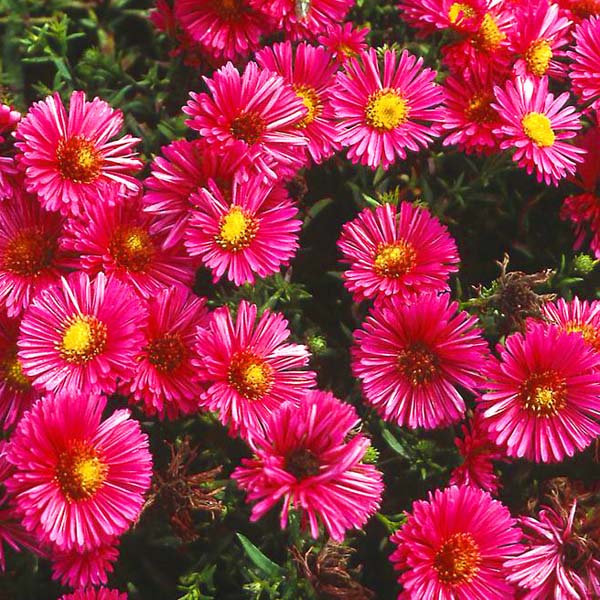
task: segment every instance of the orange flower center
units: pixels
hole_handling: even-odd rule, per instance
[[[411,243],[404,240],[400,240],[396,242],[385,244],[379,244],[374,259],[374,269],[377,275],[384,277],[394,278],[398,278],[412,271],[416,265],[416,251],[414,247]]]
[[[422,342],[416,342],[401,351],[398,355],[396,365],[399,372],[414,388],[432,381],[438,372],[439,360],[437,356]]]
[[[313,452],[307,449],[296,449],[289,453],[285,458],[284,465],[284,469],[299,480],[318,475],[320,471],[320,467],[319,460]]]
[[[549,147],[553,145],[555,140],[555,135],[552,129],[550,119],[544,114],[536,112],[530,112],[523,117],[521,122],[525,135],[535,143],[538,147]]]
[[[245,249],[249,246],[256,236],[259,226],[258,220],[252,215],[244,211],[238,205],[233,205],[227,213],[220,218],[219,225],[219,232],[215,239],[216,243],[222,248],[230,252],[237,252]]]
[[[521,402],[524,408],[533,414],[538,417],[544,417],[555,416],[565,407],[567,398],[567,386],[565,378],[557,372],[552,370],[531,374],[522,385],[520,391]]]
[[[465,110],[465,116],[467,120],[480,124],[487,123],[492,123],[498,120],[497,112],[490,106],[495,97],[491,93],[482,91],[472,96]]]
[[[493,17],[488,13],[486,12],[479,30],[473,40],[473,45],[480,50],[487,52],[495,52],[506,37],[506,35],[499,28]]]
[[[226,21],[239,21],[243,18],[243,13],[247,12],[241,0],[212,0],[211,7],[218,15],[222,19]]]
[[[263,118],[257,112],[250,111],[250,112],[240,113],[232,122],[230,126],[230,131],[235,138],[243,141],[250,145],[254,144],[260,141],[266,129],[266,125]]]
[[[448,14],[448,18],[451,23],[455,25],[460,26],[465,18],[470,19],[476,17],[476,11],[470,6],[466,4],[462,3],[458,3],[454,2],[450,7]]]
[[[241,396],[252,401],[260,399],[272,389],[274,381],[272,368],[265,360],[250,352],[241,351],[234,354],[229,365],[227,381]]]
[[[370,95],[365,110],[365,118],[368,125],[380,131],[389,131],[394,129],[404,123],[408,120],[409,108],[407,101],[404,98],[396,89],[389,89],[378,90]]]
[[[525,54],[525,59],[529,72],[536,76],[542,77],[547,71],[553,54],[550,44],[545,39],[539,39],[531,43]]]
[[[316,91],[312,86],[302,85],[294,85],[293,88],[296,94],[302,101],[307,110],[307,114],[299,123],[297,127],[301,129],[304,128],[314,121],[321,113],[322,107],[319,97]]]
[[[167,334],[162,337],[152,340],[145,349],[148,361],[159,371],[165,373],[172,372],[180,366],[186,355],[186,350],[178,334]]]
[[[147,229],[137,226],[124,226],[117,229],[110,240],[109,247],[109,251],[115,262],[118,266],[133,272],[139,272],[144,271],[152,260],[155,249],[150,235]]]
[[[87,362],[104,351],[107,339],[107,329],[106,325],[94,316],[88,315],[76,315],[67,320],[64,326],[61,342],[59,348],[60,356],[65,360],[70,363],[81,365]]]
[[[67,450],[60,454],[56,468],[56,479],[65,497],[69,502],[90,499],[104,483],[108,472],[108,466],[101,459],[96,451],[90,446],[84,443],[76,442]]]
[[[586,323],[581,323],[574,321],[569,321],[564,328],[566,332],[577,332],[581,333],[585,342],[592,346],[596,351],[600,351],[600,331],[595,327]]]
[[[3,260],[3,269],[24,277],[34,277],[50,266],[57,248],[56,242],[38,227],[33,227],[22,230],[12,239],[8,243],[5,249]]]
[[[100,153],[96,149],[94,143],[81,136],[74,136],[68,139],[61,139],[58,143],[56,154],[56,159],[58,164],[58,168],[63,178],[70,180],[76,183],[90,183],[94,181],[98,178],[103,163],[103,159]]]
[[[440,581],[451,586],[456,586],[471,581],[478,571],[481,558],[478,545],[470,533],[456,533],[448,537],[437,552],[434,559],[434,567],[437,572]]]
[[[19,392],[25,392],[31,390],[31,382],[24,373],[22,369],[22,365],[16,354],[16,348],[6,356],[0,363],[0,380],[2,380],[13,390]]]

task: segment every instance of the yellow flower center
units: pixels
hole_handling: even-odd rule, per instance
[[[59,350],[61,357],[69,363],[80,364],[82,365],[104,351],[107,339],[107,329],[105,324],[93,316],[85,315],[77,315],[69,319],[65,325]]]
[[[542,77],[547,72],[550,61],[553,55],[550,44],[545,39],[539,39],[531,43],[525,54],[525,59],[529,72],[536,76]]]
[[[90,183],[94,181],[98,178],[103,163],[103,159],[100,153],[96,151],[94,143],[81,136],[74,136],[67,139],[61,139],[58,143],[56,153],[56,158],[58,165],[58,169],[64,179],[70,180],[76,183]]]
[[[13,351],[9,352],[5,359],[0,362],[0,380],[2,380],[13,390],[19,392],[24,392],[31,389],[31,382],[24,373],[22,369],[22,365],[16,354],[16,348]]]
[[[306,116],[301,120],[297,126],[299,128],[304,128],[314,121],[314,119],[321,114],[322,108],[319,97],[316,91],[313,87],[304,85],[293,85],[295,93],[302,101],[308,112]]]
[[[186,355],[186,350],[178,334],[167,334],[162,337],[151,340],[145,349],[148,360],[158,371],[165,373],[171,372],[180,366]]]
[[[475,47],[485,52],[495,52],[506,37],[506,33],[501,32],[496,22],[490,14],[486,12],[479,30],[473,39],[473,43]]]
[[[96,451],[88,445],[78,442],[72,444],[71,448],[59,456],[56,468],[56,479],[63,494],[69,502],[85,500],[91,498],[103,484],[108,473],[108,466],[101,459]]]
[[[266,129],[265,123],[262,117],[256,112],[250,111],[251,112],[240,113],[232,122],[230,126],[230,131],[235,138],[241,140],[250,145],[254,144],[260,141]]]
[[[261,398],[271,390],[274,382],[272,368],[265,360],[250,352],[242,352],[244,351],[233,354],[228,371],[228,383],[239,393],[245,398],[249,400],[257,400]]]
[[[479,566],[481,561],[481,557],[478,545],[471,534],[466,532],[453,534],[446,539],[436,554],[434,560],[434,567],[438,574],[439,580],[450,586],[457,586],[471,581],[479,570]]]
[[[367,104],[365,111],[365,116],[367,124],[376,129],[382,131],[388,131],[394,129],[407,121],[409,112],[409,107],[406,101],[399,92],[393,89],[379,90],[370,95]]]
[[[57,243],[40,228],[32,227],[21,231],[7,243],[2,260],[3,269],[24,277],[35,277],[50,266],[57,248]]]
[[[384,277],[398,278],[412,271],[416,265],[416,251],[413,245],[406,241],[402,240],[397,242],[386,244],[380,244],[377,249],[374,259],[374,269],[377,275]]]
[[[596,351],[600,351],[600,331],[595,327],[586,323],[581,323],[574,321],[569,321],[564,328],[566,332],[578,332],[582,334],[584,341],[594,348]]]
[[[555,371],[549,370],[543,372],[531,374],[528,378],[522,385],[520,391],[520,396],[523,407],[538,417],[556,416],[566,405],[567,393],[567,387],[565,378]]]
[[[496,111],[491,107],[494,97],[492,93],[482,91],[472,96],[465,110],[465,116],[469,121],[482,124],[485,123],[492,123],[498,120]]]
[[[124,226],[117,229],[110,240],[109,247],[109,251],[115,262],[118,266],[133,272],[137,272],[144,271],[152,260],[155,250],[152,239],[147,229],[137,226]]]
[[[236,252],[243,250],[249,246],[256,236],[258,229],[258,220],[250,214],[245,212],[238,206],[235,205],[230,208],[229,212],[222,216],[219,223],[220,228],[219,233],[216,237],[216,241],[219,246],[224,249],[231,252]]]
[[[426,345],[421,342],[417,342],[404,349],[398,354],[396,365],[398,372],[415,388],[432,381],[437,373],[439,361],[437,357]]]
[[[456,25],[460,25],[465,18],[471,19],[476,16],[476,11],[470,6],[466,4],[462,3],[453,3],[450,7],[448,14],[448,18],[451,23]]]
[[[525,135],[535,143],[539,147],[549,147],[553,145],[555,140],[555,135],[552,129],[550,119],[544,114],[536,112],[530,112],[523,117],[521,122]]]

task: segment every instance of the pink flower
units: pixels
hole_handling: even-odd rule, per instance
[[[196,328],[204,324],[208,314],[205,304],[205,299],[194,296],[190,291],[180,286],[174,286],[160,291],[148,301],[149,321],[144,345],[136,360],[136,369],[131,384],[131,390],[136,401],[143,402],[147,414],[158,413],[162,418],[165,414],[173,419],[181,412],[185,414],[197,410],[199,399],[204,390],[192,361],[197,357],[194,347]]]
[[[350,266],[344,273],[345,285],[358,301],[379,296],[404,295],[410,292],[443,290],[448,288],[447,280],[450,274],[457,271],[459,259],[455,242],[443,225],[425,209],[403,201],[398,208],[387,203],[375,210],[365,209],[353,220],[345,224],[337,245],[343,254],[343,261]]]
[[[71,97],[68,114],[58,93],[34,104],[16,129],[17,148],[23,153],[18,158],[26,173],[25,180],[28,191],[37,193],[44,208],[66,214],[78,214],[82,205],[89,201],[96,202],[99,187],[119,185],[131,192],[137,192],[141,184],[129,174],[142,166],[133,149],[139,140],[129,135],[114,140],[124,122],[121,112],[113,109],[105,102],[97,98],[90,102],[86,101],[85,92],[75,91]]]
[[[292,401],[296,406],[315,383],[315,374],[305,369],[308,364],[309,354],[305,345],[287,343],[290,333],[283,315],[266,310],[257,318],[258,307],[243,300],[238,307],[235,324],[228,307],[217,308],[212,314],[206,328],[198,328],[196,350],[201,358],[193,361],[202,379],[211,385],[199,403],[210,410],[218,411],[221,422],[229,427],[231,434],[239,433],[244,438],[256,435],[266,423],[268,416],[284,401]]]
[[[211,78],[204,78],[210,94],[190,92],[191,99],[182,110],[192,118],[186,120],[187,125],[201,134],[210,143],[218,146],[224,154],[237,156],[245,170],[275,179],[283,175],[293,176],[296,170],[305,164],[307,139],[297,125],[306,117],[308,112],[303,102],[283,78],[267,70],[260,70],[256,63],[250,61],[242,74],[230,63],[215,72]]]
[[[257,503],[253,506],[251,520],[256,521],[283,499],[280,521],[282,529],[286,527],[289,509],[294,508],[300,511],[303,518],[308,520],[312,537],[319,538],[319,519],[333,540],[342,541],[347,530],[362,527],[379,506],[383,487],[381,474],[373,465],[360,463],[370,444],[368,439],[359,433],[348,438],[349,432],[361,422],[353,406],[338,401],[330,392],[312,391],[298,405],[287,402],[268,417],[263,436],[258,436],[251,444],[255,456],[251,459],[242,459],[242,466],[237,468],[231,476],[247,493],[247,501]]]
[[[420,427],[435,428],[459,421],[465,413],[465,404],[457,386],[473,391],[481,379],[481,372],[486,362],[488,349],[476,325],[476,318],[463,311],[457,314],[458,302],[450,302],[448,294],[437,295],[423,293],[412,297],[392,296],[375,305],[360,329],[355,332],[356,346],[353,351],[353,371],[361,381],[366,399],[384,419],[414,428]]]
[[[459,34],[466,34],[478,31],[484,16],[491,6],[498,3],[484,0],[466,0],[462,2],[456,2],[452,0],[401,0],[398,4],[402,19],[420,31],[421,35],[428,35],[440,30],[450,29]]]
[[[256,277],[265,277],[278,271],[283,266],[288,264],[298,248],[298,234],[302,223],[297,217],[297,210],[280,184],[253,177],[248,181],[240,183],[234,181],[232,189],[221,189],[211,180],[207,189],[203,188],[191,197],[196,207],[189,220],[185,238],[185,245],[190,256],[198,256],[204,265],[212,271],[214,283],[224,275],[237,286],[247,282],[254,283]]]
[[[18,172],[13,157],[9,155],[0,156],[0,201],[13,196],[16,194],[19,186],[16,185],[15,178]],[[12,146],[11,140],[6,138],[4,134],[11,133],[21,119],[21,114],[10,106],[0,103],[0,143],[4,145],[3,150],[3,154],[7,153],[6,145]]]
[[[399,580],[405,591],[398,597],[413,600],[435,599],[440,600],[503,600],[514,597],[514,587],[506,581],[502,565],[505,560],[514,556],[520,551],[519,539],[521,533],[506,507],[482,490],[465,486],[452,486],[442,491],[429,492],[429,501],[416,501],[404,525],[389,539],[399,546],[390,557],[395,569],[402,571]]]
[[[147,311],[128,286],[114,279],[109,279],[101,272],[92,282],[85,273],[78,272],[62,279],[62,283],[44,290],[34,298],[21,323],[18,356],[24,372],[38,388],[53,392],[65,391],[72,394],[81,394],[114,389],[117,379],[127,379],[135,370],[134,359],[143,344],[143,330],[147,321]]]
[[[512,81],[507,81],[504,88],[495,87],[496,101],[492,106],[498,113],[503,124],[493,132],[506,138],[499,144],[502,149],[514,148],[513,160],[530,174],[535,170],[538,182],[557,185],[560,179],[575,172],[577,163],[582,162],[585,151],[563,141],[572,138],[581,127],[578,114],[572,106],[563,107],[569,98],[569,93],[565,92],[555,99],[548,91],[548,78],[517,77]]]
[[[570,76],[572,83],[573,91],[580,96],[583,103],[593,101],[590,106],[600,110],[600,15],[585,20],[576,26],[574,33],[575,42],[574,50],[567,53],[572,61],[571,65]]]
[[[67,264],[64,253],[59,250],[59,241],[63,233],[63,221],[58,215],[46,212],[33,197],[23,194],[19,194],[12,198],[0,203],[0,307],[5,309],[9,317],[17,317],[28,307],[36,293],[59,281],[60,275],[65,273]]]
[[[341,24],[337,23],[330,26],[324,34],[318,37],[318,42],[334,55],[338,62],[342,63],[351,58],[366,50],[367,46],[365,39],[370,30],[367,28],[355,29],[352,22],[347,22]]]
[[[112,590],[102,587],[100,588],[88,588],[84,590],[79,590],[71,594],[64,595],[59,598],[59,600],[127,600],[128,596],[126,593],[122,593],[116,590]]]
[[[308,150],[314,162],[318,164],[329,158],[340,148],[335,138],[337,134],[334,121],[333,109],[330,102],[337,64],[333,62],[332,57],[325,49],[302,43],[297,46],[294,51],[290,42],[265,47],[256,56],[256,60],[261,66],[282,76],[292,87],[297,96],[301,99],[307,110],[307,114],[297,126],[308,138]]]
[[[182,244],[163,249],[166,231],[152,233],[152,217],[142,213],[141,196],[123,201],[108,201],[106,192],[102,198],[84,208],[80,216],[69,221],[63,244],[64,248],[71,251],[78,257],[71,264],[92,276],[100,272],[132,286],[141,297],[149,298],[164,286],[192,285],[196,267]]]
[[[558,0],[557,2],[566,16],[571,19],[575,23],[580,23],[585,19],[596,16],[600,16],[600,0]]]
[[[570,334],[553,325],[530,323],[525,335],[518,333],[508,336],[503,347],[499,347],[500,359],[490,363],[487,370],[489,391],[479,399],[480,410],[490,438],[499,445],[505,445],[508,456],[525,458],[539,462],[557,462],[585,448],[600,434],[600,407],[597,399],[600,392],[600,355],[585,342],[582,336]]]
[[[524,535],[524,552],[506,561],[504,567],[508,570],[507,579],[520,587],[519,598],[523,600],[546,600],[551,598],[569,600],[589,600],[600,597],[600,555],[597,550],[597,546],[587,533],[579,533],[575,525],[577,504],[574,500],[569,512],[545,506],[540,511],[538,517],[523,517],[519,519]]]
[[[50,395],[38,400],[22,418],[11,438],[7,458],[15,467],[15,472],[6,482],[7,489],[13,494],[25,528],[35,534],[42,543],[52,543],[64,551],[89,549],[112,543],[115,537],[125,532],[140,514],[144,501],[144,495],[150,485],[152,465],[147,436],[141,432],[139,424],[131,418],[128,410],[118,410],[101,423],[101,415],[107,400],[101,396],[89,396],[80,392],[74,395]]]
[[[423,60],[403,51],[398,58],[395,51],[386,50],[384,54],[382,74],[375,49],[371,49],[347,61],[344,66],[345,71],[338,74],[336,90],[332,98],[332,103],[339,122],[339,140],[348,150],[348,158],[354,163],[360,162],[374,169],[380,165],[386,170],[397,158],[406,159],[406,150],[418,151],[420,147],[426,147],[439,134],[438,127],[430,124],[440,119],[437,107],[442,102],[442,90],[434,82],[436,73],[430,69],[422,69]]]

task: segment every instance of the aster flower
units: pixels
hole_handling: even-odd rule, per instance
[[[330,103],[331,91],[337,66],[332,57],[324,48],[311,46],[305,43],[298,44],[294,51],[290,42],[265,47],[256,56],[256,60],[261,66],[282,76],[292,87],[307,109],[307,114],[297,126],[308,138],[308,150],[314,162],[318,164],[330,157],[339,149],[339,145],[335,139],[337,134],[334,122],[333,110]]]
[[[383,73],[380,68],[376,51],[372,48],[345,63],[343,72],[338,73],[335,93],[331,99],[339,124],[339,140],[348,150],[348,158],[354,163],[360,162],[374,169],[380,165],[385,169],[398,158],[406,159],[406,150],[416,151],[421,147],[425,147],[438,135],[438,127],[430,123],[439,120],[439,112],[435,109],[442,101],[442,90],[434,82],[435,72],[428,68],[422,69],[423,60],[412,55],[405,50],[398,57],[395,51],[385,50],[383,61]]]
[[[600,355],[584,341],[583,337],[562,331],[557,326],[531,322],[525,335],[518,333],[508,336],[503,347],[499,347],[500,360],[492,360],[487,369],[489,391],[478,400],[484,423],[492,440],[499,445],[505,445],[507,456],[526,458],[538,462],[557,462],[585,448],[600,434],[598,395],[600,391]]]
[[[214,283],[224,275],[236,285],[254,282],[256,276],[265,277],[276,272],[284,265],[288,264],[298,248],[298,234],[302,222],[296,217],[297,211],[281,185],[254,177],[243,183],[234,182],[231,189],[221,189],[211,180],[207,188],[203,188],[191,197],[196,207],[189,220],[185,238],[185,243],[189,256],[199,256],[204,265],[212,271]]]
[[[600,16],[600,0],[556,0],[565,15],[575,23],[579,23],[586,19],[595,16]]]
[[[600,15],[585,20],[576,27],[574,33],[575,42],[574,49],[567,53],[572,61],[569,74],[572,82],[573,91],[580,96],[582,102],[591,102],[591,108],[600,109]]]
[[[345,284],[348,290],[354,294],[356,300],[421,291],[434,291],[446,289],[449,274],[458,270],[459,258],[455,242],[443,225],[424,208],[403,201],[399,207],[388,204],[377,207],[374,211],[368,208],[364,210],[353,220],[345,224],[337,245],[343,254],[343,261],[350,266],[344,273]]]
[[[37,401],[22,418],[11,438],[6,457],[15,466],[15,472],[6,482],[7,489],[13,494],[25,528],[33,533],[44,543],[51,543],[63,551],[92,549],[113,543],[115,537],[124,533],[139,516],[144,502],[144,494],[150,486],[152,465],[147,436],[141,432],[139,423],[131,419],[129,410],[118,410],[101,423],[101,416],[106,404],[105,397],[82,394],[79,390],[75,395],[49,395]]]
[[[191,38],[200,45],[204,51],[217,58],[222,58],[233,60],[239,57],[247,56],[259,48],[261,35],[272,29],[272,25],[265,14],[253,9],[251,0],[227,0],[214,2],[203,0],[175,0],[175,16]]]
[[[19,194],[10,199],[0,203],[0,309],[4,308],[10,317],[19,316],[30,303],[36,293],[57,282],[61,274],[65,274],[67,263],[64,254],[59,248],[59,241],[63,233],[62,220],[59,216],[43,210],[35,199],[25,194]]]
[[[88,102],[83,91],[75,91],[71,96],[68,114],[57,93],[33,104],[28,113],[19,124],[16,130],[17,148],[23,153],[17,157],[25,172],[25,181],[28,191],[37,193],[44,208],[66,214],[78,214],[82,205],[88,201],[95,202],[99,188],[120,184],[130,192],[138,192],[140,183],[130,175],[142,166],[133,149],[139,140],[128,135],[115,140],[123,124],[123,114],[98,98]]]
[[[196,327],[202,325],[206,319],[208,312],[205,305],[205,299],[194,296],[189,290],[180,286],[174,286],[160,291],[148,301],[149,320],[144,345],[136,360],[136,370],[131,383],[131,391],[136,401],[142,402],[147,413],[175,418],[180,412],[189,413],[198,408],[198,401],[203,390],[192,362],[196,355],[194,348]]]
[[[506,581],[502,566],[504,561],[516,555],[521,549],[519,544],[520,532],[507,508],[482,490],[465,486],[453,486],[430,493],[427,501],[415,501],[406,522],[390,539],[399,546],[390,557],[395,569],[402,571],[399,580],[405,591],[403,597],[414,599],[459,600],[503,600],[514,597],[514,587]]]
[[[573,501],[571,508],[567,511],[559,507],[544,506],[537,517],[524,516],[519,519],[524,535],[524,551],[517,556],[506,561],[504,567],[508,571],[507,579],[520,587],[519,599],[527,600],[545,600],[550,598],[570,600],[591,600],[600,596],[600,551],[590,535],[579,531],[578,521],[582,521],[581,515],[577,515],[577,501]]]
[[[143,332],[147,319],[147,310],[128,286],[115,279],[109,279],[100,272],[92,282],[86,273],[79,272],[72,274],[58,285],[49,287],[34,298],[21,323],[18,355],[24,374],[31,378],[36,387],[54,392],[65,391],[74,394],[113,389],[117,379],[127,379],[135,369],[134,358],[143,344]]]
[[[434,33],[437,30],[444,30],[448,29],[460,34],[478,31],[483,16],[488,9],[489,3],[485,0],[468,0],[459,3],[452,0],[399,0],[398,5],[402,19],[419,31],[422,36]]]
[[[319,537],[319,520],[334,541],[342,541],[347,529],[360,528],[379,507],[383,486],[381,474],[373,465],[360,463],[370,444],[368,439],[359,434],[348,437],[349,433],[360,421],[353,406],[338,401],[330,392],[312,391],[298,405],[287,402],[269,416],[266,422],[264,437],[258,436],[251,444],[255,456],[251,459],[242,459],[242,466],[237,468],[231,476],[247,493],[247,502],[254,502],[251,520],[256,521],[283,499],[283,505],[280,518],[281,527],[286,528],[290,507],[301,511],[303,519],[307,519],[313,539]]]
[[[331,25],[326,32],[318,37],[318,43],[327,49],[335,57],[337,61],[342,63],[366,50],[368,46],[365,39],[369,32],[369,28],[355,29],[352,22],[347,22],[342,24],[336,23]]]
[[[548,91],[548,78],[517,77],[512,81],[507,81],[504,88],[495,87],[496,102],[491,105],[498,112],[503,124],[493,132],[505,138],[500,144],[501,149],[514,148],[513,160],[530,175],[535,169],[538,182],[557,185],[560,179],[575,172],[576,164],[582,162],[585,151],[562,140],[571,139],[582,126],[573,106],[564,106],[569,98],[569,93],[565,92],[556,98]]]
[[[242,437],[253,435],[265,425],[268,415],[283,402],[287,400],[297,404],[315,383],[315,374],[304,369],[308,365],[309,353],[304,345],[287,343],[290,333],[283,315],[266,310],[259,317],[257,306],[242,300],[238,308],[235,323],[227,306],[218,308],[212,313],[206,328],[198,328],[196,350],[202,358],[194,361],[202,380],[209,382],[210,386],[200,402],[203,407],[219,412],[220,421],[228,426],[232,434],[239,432]]]
[[[129,596],[125,593],[122,593],[116,590],[111,590],[102,586],[101,588],[89,588],[82,590],[75,591],[73,594],[67,594],[60,597],[59,600],[127,600]]]
[[[457,386],[473,391],[476,385],[481,382],[481,372],[486,362],[488,349],[476,324],[476,318],[463,311],[457,313],[458,302],[450,302],[448,294],[439,295],[422,293],[413,297],[391,296],[375,306],[367,317],[361,329],[356,331],[352,365],[354,373],[361,381],[367,402],[373,406],[385,420],[393,421],[402,426],[434,428],[456,422],[464,416],[465,404]]]
[[[224,154],[238,156],[242,166],[248,171],[257,172],[275,179],[284,175],[291,175],[307,161],[305,151],[308,141],[297,125],[309,114],[304,104],[282,77],[267,70],[260,70],[256,63],[250,62],[241,75],[231,62],[215,72],[211,78],[204,78],[210,94],[190,92],[191,99],[182,111],[191,117],[186,121],[187,125],[201,134],[209,143],[218,145]]]
[[[108,194],[104,194],[102,199],[86,206],[79,217],[73,218],[69,221],[62,246],[77,255],[72,264],[92,276],[100,272],[130,285],[144,298],[150,297],[164,286],[191,285],[194,279],[195,267],[192,259],[188,256],[182,243],[167,249],[163,248],[166,232],[151,233],[153,218],[142,212],[141,196],[125,201],[106,201]]]
[[[10,139],[7,140],[6,134],[11,132],[16,126],[21,118],[21,114],[8,105],[0,103],[0,142],[3,146],[2,151],[3,156],[0,156],[0,201],[13,196],[17,191],[17,186],[15,183],[15,179],[18,173],[13,157],[7,154],[7,145],[10,149],[12,145]]]

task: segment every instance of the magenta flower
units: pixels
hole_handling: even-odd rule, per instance
[[[124,533],[139,516],[144,502],[144,495],[150,485],[152,465],[147,436],[141,432],[139,424],[131,418],[128,410],[118,410],[101,423],[101,415],[107,400],[102,396],[78,395],[50,395],[38,400],[22,418],[11,438],[7,458],[15,467],[15,472],[6,482],[7,489],[13,494],[25,528],[35,534],[41,542],[55,544],[60,550],[88,549],[112,543],[115,537]]]
[[[464,486],[451,486],[442,491],[429,492],[429,499],[414,502],[411,513],[403,526],[390,538],[398,547],[390,557],[395,569],[403,571],[398,580],[403,586],[405,593],[398,598],[449,600],[503,600],[514,597],[514,587],[507,582],[503,566],[504,561],[518,554],[522,547],[518,544],[521,533],[506,507],[482,490]]]
[[[218,411],[221,422],[229,427],[231,434],[239,433],[244,438],[253,436],[265,426],[268,417],[283,401],[292,401],[296,406],[315,384],[315,373],[304,368],[308,365],[309,355],[307,348],[303,345],[287,343],[290,333],[283,315],[266,310],[257,318],[257,306],[242,300],[238,308],[235,324],[228,307],[217,308],[212,314],[206,328],[198,328],[196,350],[200,358],[193,361],[202,380],[211,384],[199,403],[210,410]]]
[[[488,356],[487,345],[476,325],[477,320],[464,311],[457,313],[458,302],[451,302],[448,295],[420,294],[413,297],[392,296],[375,305],[360,329],[355,332],[356,346],[353,351],[352,370],[361,381],[366,400],[386,420],[392,421],[401,426],[435,428],[459,421],[464,415],[466,406],[457,386],[473,391],[482,380],[481,373]]]
[[[343,63],[367,49],[367,45],[365,39],[369,32],[369,28],[355,29],[352,22],[347,22],[341,24],[337,23],[330,26],[318,39],[319,44],[323,46],[333,55],[339,63]]]
[[[127,600],[128,596],[126,593],[122,593],[116,590],[112,590],[102,587],[100,588],[88,588],[84,590],[79,590],[71,594],[67,594],[60,597],[59,600]]]
[[[573,91],[581,97],[582,102],[591,102],[591,108],[600,109],[600,13],[581,22],[575,29],[574,34],[575,42],[574,49],[567,53],[572,62],[570,68],[570,76],[572,83]]]
[[[507,456],[526,458],[538,462],[557,462],[587,447],[600,433],[598,396],[600,392],[600,355],[584,341],[583,337],[562,331],[557,326],[540,323],[530,323],[525,335],[518,333],[508,336],[503,347],[499,346],[500,360],[493,360],[488,366],[488,392],[478,400],[484,423],[492,440],[499,445],[506,446]]]
[[[101,272],[92,282],[85,273],[78,272],[62,279],[62,283],[48,288],[34,298],[21,323],[18,355],[24,374],[31,378],[37,388],[53,392],[65,391],[74,395],[114,389],[117,379],[128,379],[135,369],[134,359],[143,344],[143,331],[147,321],[147,310],[129,287],[114,279],[109,279]]]
[[[406,150],[418,151],[420,147],[426,147],[439,133],[439,127],[432,123],[440,119],[437,107],[442,101],[443,96],[442,89],[434,83],[436,73],[430,69],[422,69],[423,60],[403,51],[398,58],[395,52],[388,50],[384,53],[383,72],[381,71],[375,49],[371,49],[347,61],[344,66],[345,71],[338,74],[336,90],[331,100],[338,120],[339,140],[348,150],[348,158],[354,163],[360,162],[374,169],[381,165],[386,170],[397,158],[406,159]]]
[[[281,267],[288,264],[298,248],[298,235],[302,222],[297,218],[297,211],[282,185],[254,177],[248,181],[240,183],[234,182],[231,189],[217,187],[214,181],[210,181],[208,188],[203,188],[191,197],[197,208],[189,219],[184,243],[190,256],[198,256],[204,265],[212,271],[214,283],[224,275],[237,286],[247,282],[254,283],[256,277],[265,277],[279,271]]]
[[[354,296],[356,301],[380,296],[405,295],[410,292],[447,290],[449,274],[458,271],[459,258],[455,242],[443,225],[424,208],[403,201],[398,208],[389,204],[382,205],[375,210],[365,209],[353,220],[345,224],[337,245],[343,254],[343,261],[350,266],[344,273],[345,285]]]
[[[496,102],[491,105],[499,114],[503,124],[493,132],[504,137],[500,144],[501,149],[514,148],[513,160],[530,175],[535,169],[538,181],[556,185],[564,177],[575,172],[577,163],[582,163],[586,151],[563,141],[574,137],[581,126],[578,115],[572,106],[564,106],[569,98],[569,93],[565,92],[556,98],[548,91],[548,78],[517,77],[512,81],[507,81],[504,88],[495,87]]]
[[[334,540],[341,541],[348,529],[361,528],[379,507],[383,486],[381,473],[372,465],[361,462],[370,444],[368,439],[359,433],[348,438],[349,433],[360,421],[353,406],[338,401],[330,392],[312,391],[298,405],[287,402],[267,418],[263,435],[250,442],[255,456],[251,459],[242,459],[242,466],[237,468],[232,475],[242,489],[247,490],[247,502],[257,502],[253,507],[251,521],[257,520],[283,499],[280,521],[282,529],[286,526],[290,507],[299,510],[303,518],[308,520],[312,537],[319,537],[319,520]]]
[[[175,286],[160,291],[148,301],[149,320],[144,345],[136,360],[136,370],[131,383],[131,390],[135,400],[144,404],[145,411],[149,414],[157,413],[162,417],[176,418],[180,412],[186,414],[197,410],[200,397],[204,390],[200,383],[197,371],[193,364],[193,359],[198,358],[194,348],[196,328],[204,324],[208,314],[205,304],[205,299],[194,296],[189,290],[180,286]]]
[[[129,135],[114,140],[123,125],[123,117],[120,111],[114,110],[105,102],[97,98],[90,102],[86,101],[85,92],[75,91],[71,96],[68,114],[58,93],[34,104],[16,129],[17,148],[23,153],[17,157],[25,170],[25,180],[28,191],[37,193],[41,203],[47,210],[77,214],[86,201],[96,202],[99,187],[121,185],[129,192],[138,192],[140,183],[130,175],[142,166],[133,149],[139,140]]]

